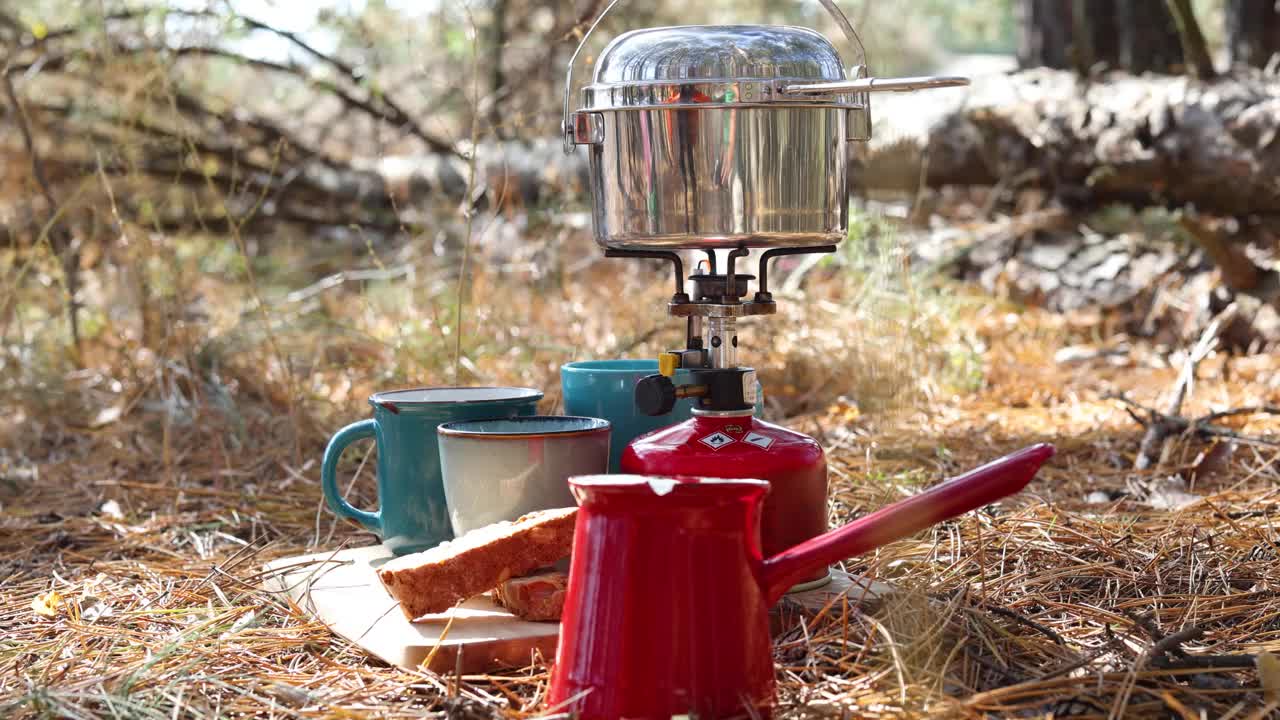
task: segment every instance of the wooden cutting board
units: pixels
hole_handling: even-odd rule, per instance
[[[476,597],[447,612],[410,623],[376,577],[376,568],[394,556],[379,545],[282,559],[266,565],[266,589],[287,594],[300,608],[341,636],[388,663],[409,669],[424,668],[439,672],[482,673],[505,667],[526,667],[537,653],[550,661],[554,656],[559,630],[558,623],[531,622],[520,620],[485,596]]]
[[[522,621],[494,603],[487,595],[476,597],[447,612],[408,622],[376,576],[376,568],[394,556],[380,545],[282,559],[267,564],[264,586],[270,591],[286,593],[303,610],[341,636],[388,663],[409,669],[424,668],[439,672],[485,673],[496,669],[528,666],[537,654],[549,661],[554,658],[560,624]],[[777,633],[793,625],[800,617],[811,616],[847,596],[849,604],[865,606],[878,602],[893,589],[886,585],[833,570],[831,583],[811,591],[788,594],[773,611],[772,628]]]

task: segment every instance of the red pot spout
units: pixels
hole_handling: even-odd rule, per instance
[[[793,585],[818,569],[846,558],[856,556],[1021,491],[1056,451],[1051,444],[1039,444],[1016,452],[942,483],[924,492],[885,507],[831,532],[818,536],[769,558],[764,564],[762,581],[769,606],[773,605]]]

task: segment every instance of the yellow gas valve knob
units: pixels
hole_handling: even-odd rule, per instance
[[[680,355],[677,353],[668,352],[660,354],[658,359],[659,373],[666,377],[672,377],[680,365]]]

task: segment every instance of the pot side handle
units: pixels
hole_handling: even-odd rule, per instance
[[[793,585],[818,568],[861,554],[1021,491],[1056,451],[1052,445],[1041,444],[1029,447],[970,471],[921,493],[889,505],[844,526],[784,551],[764,561],[761,578],[768,605],[772,606]]]
[[[780,88],[779,92],[786,95],[824,95],[840,93],[905,92],[940,88],[969,86],[970,78],[957,76],[920,76],[918,77],[890,78],[871,77],[840,82],[793,84]]]

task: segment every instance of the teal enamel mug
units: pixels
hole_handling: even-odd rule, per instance
[[[350,519],[379,536],[386,547],[398,556],[427,549],[454,537],[442,478],[437,430],[440,424],[456,421],[492,419],[534,415],[542,393],[530,388],[476,387],[410,389],[378,393],[369,398],[374,417],[345,426],[332,437],[324,453],[321,475],[324,498],[335,514]],[[377,457],[376,467],[379,509],[374,512],[355,508],[343,498],[337,486],[336,469],[340,455],[352,443],[365,438],[374,438]]]
[[[561,366],[561,376],[564,410],[567,415],[603,418],[611,423],[612,429],[609,458],[609,473],[618,473],[622,452],[631,441],[638,437],[667,426],[688,420],[692,415],[695,398],[678,399],[671,413],[655,417],[641,414],[634,403],[634,387],[642,377],[658,373],[657,359],[616,359],[571,362]],[[673,378],[677,384],[688,383],[689,370],[678,370]],[[763,409],[763,394],[758,387],[755,415],[760,416]]]

